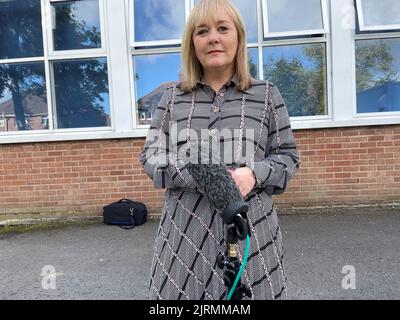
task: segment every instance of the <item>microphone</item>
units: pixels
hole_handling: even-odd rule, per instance
[[[226,165],[222,163],[200,163],[205,160],[201,156],[203,151],[199,151],[196,163],[191,162],[187,163],[186,167],[189,172],[197,183],[198,188],[205,196],[211,204],[219,213],[225,224],[231,225],[228,229],[226,241],[229,245],[228,252],[228,259],[225,259],[220,253],[217,257],[217,263],[220,269],[224,269],[224,281],[226,286],[230,292],[228,296],[228,301],[231,297],[235,300],[241,300],[245,293],[249,297],[251,297],[251,293],[248,287],[240,282],[240,275],[243,270],[245,263],[240,269],[240,262],[237,257],[237,245],[238,239],[243,240],[250,236],[250,230],[247,218],[247,212],[249,207],[243,199],[239,190],[231,176]],[[249,238],[247,238],[246,253],[249,242]],[[209,153],[209,159],[212,159]]]
[[[243,199],[240,192],[230,174],[226,165],[222,164],[200,164],[188,163],[186,167],[197,183],[199,190],[203,193],[214,208],[220,212],[220,215],[226,225],[248,218],[246,214],[249,208],[247,204]],[[244,240],[248,232],[247,225],[243,226],[242,223],[238,223],[237,235],[240,240]]]

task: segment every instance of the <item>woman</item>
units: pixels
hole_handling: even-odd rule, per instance
[[[248,217],[251,233],[250,253],[246,267],[242,275],[242,280],[250,289],[253,299],[277,299],[286,297],[286,280],[283,262],[282,240],[276,212],[270,195],[283,192],[299,166],[299,161],[286,107],[276,86],[269,82],[250,79],[248,67],[245,29],[240,13],[228,0],[203,0],[193,9],[187,23],[182,42],[183,80],[175,86],[166,89],[154,114],[151,126],[140,159],[145,171],[153,181],[155,187],[166,188],[164,207],[155,243],[153,262],[150,270],[149,299],[225,299],[227,294],[223,279],[223,271],[217,267],[216,258],[219,252],[225,256],[227,245],[225,238],[226,227],[216,211],[197,187],[194,179],[185,167],[187,160],[183,151],[199,139],[198,132],[205,128],[212,141],[217,142],[219,160],[229,167],[233,179],[249,206]],[[230,138],[221,137],[220,132],[232,130],[237,134]],[[243,259],[244,241],[240,241],[239,260]],[[200,141],[208,141],[208,137],[201,136]],[[253,150],[243,155],[242,150]]]

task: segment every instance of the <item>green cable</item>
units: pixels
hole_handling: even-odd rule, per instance
[[[233,293],[235,289],[243,271],[247,263],[248,256],[249,252],[250,242],[250,238],[247,234],[245,252],[243,262],[239,271],[232,287],[228,295],[227,300],[230,300]]]

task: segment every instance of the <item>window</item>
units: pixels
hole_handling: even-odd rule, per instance
[[[356,79],[357,101],[357,113],[381,112],[400,111],[400,38],[390,38],[386,39],[356,40]]]
[[[290,116],[328,116],[328,84],[327,73],[328,23],[326,2],[322,0],[284,0],[280,1],[270,0],[262,0],[263,8],[263,24],[264,40],[262,44],[263,55],[263,77],[275,83],[279,89],[286,103]]]
[[[42,126],[46,127],[47,129],[48,127],[48,116],[42,116],[41,122]]]
[[[107,64],[105,57],[95,59],[63,60],[57,60],[52,63],[54,78],[54,93],[55,97],[56,125],[57,128],[72,128],[103,127],[110,126],[110,113],[108,91]]]
[[[320,34],[327,33],[328,26],[326,15],[327,17],[326,5],[325,0],[304,0],[300,1],[296,0],[263,0],[264,37],[268,38],[272,37]]]
[[[86,0],[84,1],[73,1],[51,2],[51,8],[52,18],[51,23],[53,47],[55,51],[64,50],[73,50],[82,49],[101,48],[101,28],[100,23],[99,0]]]
[[[52,132],[56,129],[111,127],[106,50],[103,44],[102,10],[103,0],[64,1],[60,0],[28,0],[24,1],[9,0],[0,2],[0,113],[4,122],[1,132],[22,131],[47,131]],[[85,59],[72,55],[77,49]],[[43,38],[46,28],[48,37]]]
[[[39,57],[43,56],[43,43],[41,17],[41,4],[40,0],[27,0],[23,1],[13,0],[9,0],[5,1],[0,1],[0,59],[26,58],[31,57]]]
[[[137,137],[145,136],[155,108],[165,87],[179,80],[181,39],[185,23],[192,8],[200,0],[0,0],[0,143],[27,142],[56,140]],[[294,129],[387,124],[399,124],[400,118],[400,2],[395,0],[231,0],[241,13],[245,23],[247,34],[248,61],[252,78],[271,80],[277,85],[287,105]]]
[[[252,77],[256,79],[260,79],[259,67],[258,48],[249,48],[248,50],[249,70]]]
[[[43,60],[43,44],[41,20],[41,5],[40,0],[28,0],[24,2],[13,0],[0,1],[0,95],[0,113],[3,125],[0,132],[16,131],[39,130],[47,129],[39,122],[35,121],[37,117],[48,114],[46,90],[45,68]],[[8,63],[11,59],[13,63]]]
[[[48,7],[51,13],[51,24],[47,27],[51,29],[49,43],[51,50],[50,61],[53,113],[53,129],[89,128],[111,127],[107,60],[102,43],[103,34],[102,19],[102,0],[90,0],[70,1],[50,0]],[[78,58],[70,55],[78,50],[81,55],[85,55],[86,59]]]
[[[181,67],[179,47],[184,26],[185,14],[189,13],[190,8],[185,7],[185,1],[175,1],[172,7],[169,2],[160,0],[140,1],[134,0],[130,18],[135,22],[130,24],[134,30],[134,41],[131,49],[133,53],[132,57],[134,90],[136,98],[136,116],[138,125],[148,125],[151,121],[151,116],[160,99],[164,89],[178,81]],[[243,15],[248,33],[249,51],[248,49],[250,71],[253,78],[260,78],[257,43],[249,43],[257,41],[257,0],[246,1],[242,0],[233,0]],[[175,17],[179,13],[181,14],[180,18]],[[194,5],[199,1],[195,0]]]
[[[185,0],[153,0],[139,1],[135,0],[133,8],[134,16],[133,20],[134,30],[134,41],[135,45],[139,45],[140,42],[150,42],[163,40],[172,43],[179,43],[183,30],[185,22]],[[145,43],[140,44],[145,46]]]
[[[400,29],[400,2],[397,0],[356,0],[357,7],[357,11],[359,27],[360,31],[370,31],[387,30]]]
[[[149,124],[148,118],[146,117],[146,113],[153,114],[158,103],[165,89],[179,80],[180,64],[180,56],[177,52],[170,54],[139,55],[134,57],[135,80],[135,89],[137,100],[137,110],[140,115],[140,124]]]
[[[281,94],[284,98],[290,116],[304,116],[327,115],[327,101],[325,43],[314,43],[309,44],[274,46],[264,47],[263,51],[264,63],[264,77],[273,81],[279,89]]]
[[[3,79],[0,83],[0,113],[11,125],[7,129],[1,131],[13,131],[40,130],[47,129],[41,123],[36,121],[37,118],[48,114],[44,66],[43,62],[34,62],[30,63],[0,64],[0,79]]]
[[[400,2],[389,0],[374,1],[366,0],[356,0],[359,32],[356,36],[355,42],[356,88],[356,111],[360,115],[391,113],[400,111],[400,37],[394,33],[395,29],[400,29]]]

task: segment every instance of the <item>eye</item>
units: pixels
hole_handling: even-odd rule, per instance
[[[201,29],[197,31],[196,34],[197,35],[205,35],[207,33],[207,29]]]
[[[219,32],[224,32],[228,31],[228,28],[224,26],[220,26],[218,29]]]

